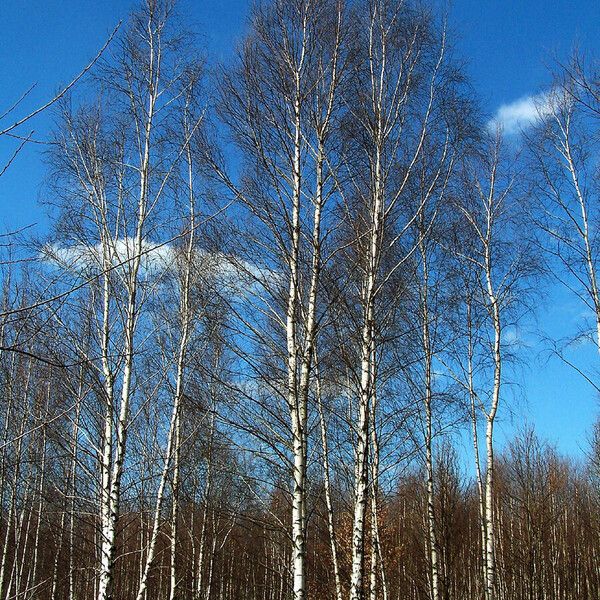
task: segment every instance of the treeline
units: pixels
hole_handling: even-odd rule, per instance
[[[600,302],[597,277],[597,188],[600,82],[593,67],[576,58],[555,71],[550,91],[537,97],[537,119],[520,137],[504,140],[500,123],[486,122],[452,45],[452,33],[442,16],[425,4],[387,0],[274,0],[254,6],[236,56],[229,65],[213,66],[171,0],[146,0],[87,69],[43,108],[54,114],[54,132],[44,145],[48,175],[42,192],[52,224],[42,239],[24,239],[28,231],[3,234],[0,327],[0,598],[271,600],[321,598],[364,600],[596,598],[599,592],[598,440],[592,435],[587,464],[570,463],[527,428],[497,457],[493,429],[514,394],[517,365],[534,359],[515,334],[525,318],[530,322],[549,282],[564,284],[584,316],[572,339],[551,341],[551,353],[597,390],[595,374],[578,361],[571,346],[600,348]],[[3,174],[29,140],[23,129],[36,111],[0,128],[1,143],[16,144]]]

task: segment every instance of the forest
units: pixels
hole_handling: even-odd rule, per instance
[[[233,60],[216,65],[182,7],[172,0],[143,0],[76,76],[34,111],[22,109],[28,90],[16,90],[14,104],[0,108],[1,177],[14,168],[23,148],[37,142],[29,132],[40,112],[52,116],[52,133],[40,147],[46,173],[41,197],[50,225],[43,233],[20,227],[0,232],[0,600],[589,600],[600,597],[600,426],[591,414],[584,459],[565,456],[534,430],[517,402],[519,373],[533,364],[533,355],[510,334],[525,319],[533,321],[549,286],[558,284],[579,308],[581,326],[567,339],[546,339],[547,349],[595,394],[600,390],[595,364],[579,362],[570,349],[589,345],[595,361],[600,351],[599,233],[600,217],[600,69],[582,53],[548,67],[552,86],[536,97],[536,122],[515,141],[484,114],[445,14],[432,3],[404,0],[262,0],[254,4]],[[517,425],[513,439],[498,448],[497,424],[511,413]]]

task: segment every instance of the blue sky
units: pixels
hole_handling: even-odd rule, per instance
[[[526,120],[528,98],[546,90],[549,83],[547,67],[557,60],[565,60],[574,46],[600,57],[600,3],[596,0],[554,0],[454,0],[449,6],[451,25],[459,37],[455,44],[458,55],[464,59],[475,90],[480,96],[484,110],[492,117],[503,106],[503,117]],[[36,107],[78,72],[103,44],[108,34],[136,3],[126,0],[1,0],[0,5],[1,38],[0,43],[0,113],[33,83],[37,85],[23,105],[23,111]],[[527,323],[513,335],[526,346],[527,362],[517,379],[520,385],[514,407],[514,418],[505,410],[501,417],[500,440],[509,436],[514,428],[527,421],[565,453],[577,455],[587,446],[586,437],[598,411],[597,399],[589,387],[567,367],[554,360],[544,361],[538,335],[564,336],[574,329],[583,312],[579,304],[561,289],[551,286],[539,301],[536,322]],[[38,232],[43,232],[46,220],[38,204],[44,175],[41,146],[29,145],[0,180],[0,231],[37,223]],[[183,0],[182,7],[207,43],[211,60],[227,60],[244,29],[250,3],[245,0]],[[42,141],[51,126],[51,116],[43,115],[29,126]],[[577,349],[577,359],[593,365],[598,357],[589,347]],[[3,139],[0,144],[0,165],[10,156],[12,145]]]

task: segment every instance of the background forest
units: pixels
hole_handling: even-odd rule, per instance
[[[597,598],[600,593],[600,428],[590,414],[584,460],[563,456],[532,429],[519,398],[521,373],[540,358],[516,336],[522,322],[533,323],[550,287],[560,286],[579,308],[578,329],[567,337],[544,338],[543,351],[595,394],[599,389],[596,360],[600,350],[599,193],[600,73],[594,60],[576,51],[568,62],[552,64],[552,86],[529,102],[530,126],[516,138],[503,121],[487,119],[455,45],[455,34],[436,5],[405,0],[265,0],[254,5],[234,59],[215,65],[184,9],[170,0],[145,0],[110,36],[80,73],[34,110],[24,109],[30,90],[19,90],[0,115],[1,177],[11,172],[26,147],[39,144],[46,170],[42,198],[49,225],[43,233],[18,225],[0,235],[0,599],[188,600],[367,600],[557,600]],[[495,427],[510,415],[517,427],[513,440],[497,449]],[[31,130],[40,112],[52,116],[52,133],[43,140]]]

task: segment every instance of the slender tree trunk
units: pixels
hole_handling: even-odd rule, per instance
[[[352,540],[352,555],[350,589],[350,600],[360,600],[363,593],[365,517],[368,499],[369,461],[368,457],[371,403],[372,397],[375,393],[375,376],[373,361],[375,349],[374,340],[374,318],[376,281],[379,264],[381,231],[383,226],[383,196],[380,150],[379,144],[376,148],[374,176],[373,202],[366,257],[365,276],[362,295],[363,315],[361,342],[361,355],[358,426],[357,431],[356,463],[354,493],[354,510]]]
[[[584,192],[581,187],[579,174],[572,153],[571,142],[569,130],[570,118],[563,129],[564,133],[564,141],[560,149],[560,151],[566,161],[580,211],[581,225],[577,224],[576,227],[582,241],[584,250],[585,262],[589,283],[589,289],[595,314],[596,330],[596,343],[598,351],[600,352],[600,299],[594,254],[592,248],[592,242],[590,232],[588,209],[588,205]]]
[[[158,538],[161,522],[161,514],[168,474],[169,472],[179,411],[179,403],[175,400],[172,410],[168,435],[166,453],[157,495],[152,524],[152,528],[150,534],[147,553],[137,593],[136,600],[143,600],[146,592],[148,576],[155,557],[156,545]]]
[[[316,393],[321,435],[321,441],[323,456],[323,467],[324,487],[327,512],[327,520],[335,584],[336,600],[342,600],[342,590],[338,560],[337,540],[334,520],[335,516],[332,500],[331,491],[329,456],[329,451],[327,439],[327,431],[322,402],[320,377],[318,370],[318,360],[315,358],[316,380]]]
[[[306,448],[305,435],[307,407],[302,396],[298,380],[298,349],[297,326],[299,303],[299,273],[300,232],[301,171],[301,153],[302,145],[299,68],[296,77],[296,96],[294,108],[294,152],[292,170],[293,189],[292,194],[292,236],[289,257],[290,277],[287,304],[286,320],[288,396],[292,430],[293,471],[292,522],[293,557],[292,557],[293,591],[294,600],[304,600],[306,593],[306,515],[305,511],[306,491]]]
[[[141,264],[147,208],[150,170],[151,141],[155,107],[159,92],[158,87],[160,68],[160,56],[156,54],[155,41],[152,32],[148,38],[149,49],[147,70],[148,84],[148,102],[143,129],[143,147],[140,158],[139,179],[139,192],[133,248],[133,255],[128,266],[127,281],[127,302],[125,313],[123,357],[123,373],[119,413],[114,433],[115,437],[114,458],[112,445],[113,429],[112,391],[107,398],[108,405],[105,426],[104,453],[102,463],[102,547],[98,595],[97,600],[112,600],[112,585],[116,527],[120,509],[121,483],[126,446],[126,440],[133,369],[135,334],[138,315],[138,275]],[[107,289],[105,295],[105,315],[108,320],[108,305],[110,301]],[[106,384],[111,388],[114,381],[111,373]],[[109,332],[107,320],[104,331],[108,338]],[[108,283],[108,274],[104,278]],[[150,22],[149,29],[153,29]]]
[[[484,592],[487,599],[488,587],[487,583],[488,579],[486,541],[487,538],[485,513],[486,499],[481,467],[478,429],[477,408],[476,404],[477,398],[474,385],[473,356],[474,351],[473,346],[473,336],[472,309],[471,298],[468,296],[466,306],[467,336],[467,366],[468,388],[470,403],[470,412],[472,431],[472,437],[478,494],[478,501],[481,547],[481,553],[483,574]]]
[[[494,441],[493,436],[495,419],[497,412],[500,398],[502,361],[501,346],[501,330],[500,309],[493,285],[490,246],[488,241],[485,257],[487,291],[492,316],[494,335],[493,348],[494,376],[491,405],[487,415],[486,436],[486,481],[485,522],[486,538],[487,600],[494,600],[496,576],[494,548],[495,544],[495,532],[493,495],[494,477]],[[490,240],[491,232],[488,228],[488,240]]]
[[[438,548],[436,529],[434,476],[433,453],[433,435],[432,412],[433,395],[432,382],[432,365],[433,355],[430,332],[429,311],[429,258],[424,237],[426,228],[420,216],[421,228],[419,235],[419,248],[421,256],[422,276],[421,309],[422,315],[422,341],[424,357],[424,404],[426,423],[425,441],[426,457],[426,472],[428,540],[430,565],[430,576],[431,596],[432,600],[440,600],[439,581]]]
[[[32,360],[29,359],[24,383],[23,406],[23,413],[19,427],[15,453],[15,461],[11,485],[11,489],[4,541],[2,548],[2,558],[0,562],[0,596],[2,596],[7,576],[9,550],[11,534],[16,526],[17,514],[18,484],[22,466],[22,458],[23,446],[28,419],[26,415],[32,372]],[[8,590],[5,597],[10,596],[10,582],[8,582]],[[15,537],[18,533],[15,529]]]
[[[75,505],[77,493],[77,469],[79,450],[79,434],[81,407],[83,399],[83,368],[81,369],[76,404],[75,418],[73,424],[72,434],[69,491],[70,496],[69,503],[69,548],[68,571],[68,600],[74,600],[76,596],[75,591],[75,554],[74,550],[75,536]]]

